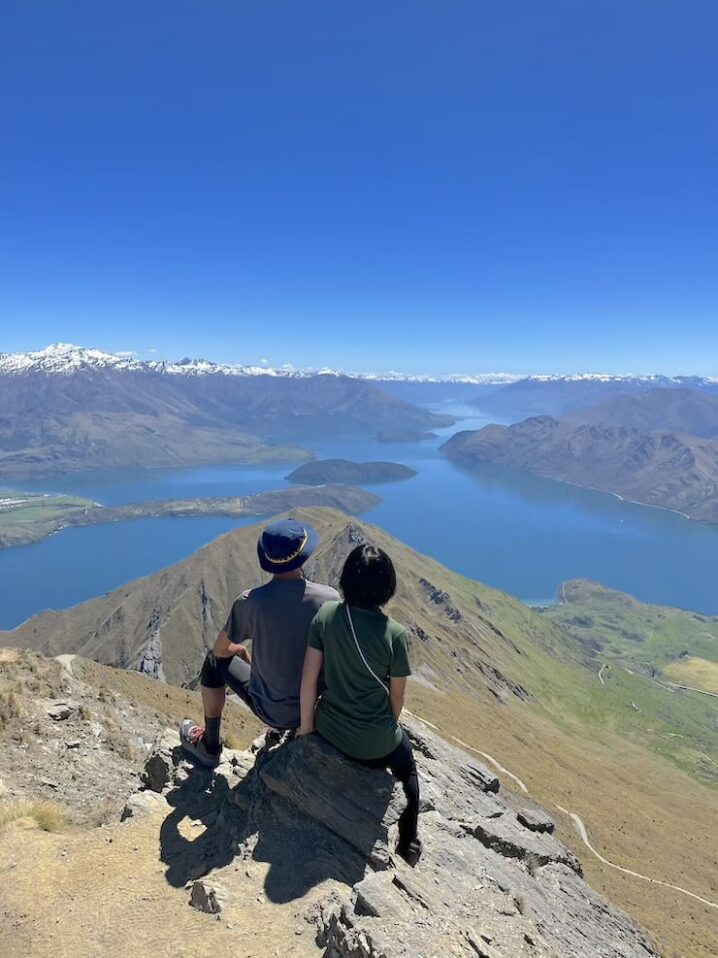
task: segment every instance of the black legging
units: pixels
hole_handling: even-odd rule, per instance
[[[367,760],[353,759],[363,765],[375,768],[388,768],[391,772],[402,784],[407,801],[407,805],[399,820],[399,841],[398,846],[400,850],[406,851],[411,841],[417,838],[418,826],[419,801],[420,797],[418,778],[412,747],[406,731],[402,730],[402,740],[395,750],[382,758]]]

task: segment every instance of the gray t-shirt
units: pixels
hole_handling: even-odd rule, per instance
[[[276,728],[297,728],[300,723],[299,691],[309,627],[316,613],[325,601],[340,599],[335,589],[304,579],[273,579],[264,585],[244,592],[234,602],[225,630],[230,641],[236,643],[252,642],[252,661],[249,690],[257,715],[267,724]]]

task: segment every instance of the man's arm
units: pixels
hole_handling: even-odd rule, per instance
[[[300,726],[297,732],[297,736],[302,736],[310,734],[314,731],[314,717],[316,704],[318,696],[318,684],[323,662],[323,653],[317,649],[308,646],[305,656],[300,693]]]
[[[390,677],[390,704],[393,716],[397,723],[404,706],[405,693],[407,681],[406,677]]]
[[[224,628],[220,632],[214,644],[214,653],[217,658],[228,658],[237,655],[250,665],[251,663],[251,654],[244,645],[231,642]]]

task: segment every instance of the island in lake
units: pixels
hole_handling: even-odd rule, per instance
[[[413,443],[438,438],[437,434],[433,432],[410,429],[393,428],[380,431],[377,435],[377,441],[384,443]]]
[[[416,475],[416,471],[404,465],[390,462],[356,462],[343,459],[312,460],[301,465],[286,477],[291,482],[319,485],[330,483],[340,483],[354,485],[389,482],[408,479]]]
[[[239,497],[200,498],[183,500],[159,500],[115,506],[104,506],[89,500],[70,497],[12,492],[0,492],[0,548],[37,542],[67,527],[92,525],[137,519],[164,517],[203,517],[207,516],[248,517],[266,516],[301,507],[321,506],[332,507],[354,516],[380,503],[380,497],[363,489],[341,484],[329,484],[318,487],[309,485]]]

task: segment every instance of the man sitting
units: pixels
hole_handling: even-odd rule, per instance
[[[261,569],[274,575],[268,583],[242,593],[235,601],[226,624],[204,662],[201,674],[201,686],[205,723],[204,728],[188,718],[180,724],[180,736],[183,748],[202,764],[212,768],[219,764],[221,750],[220,729],[226,686],[230,687],[266,725],[278,730],[296,729],[300,724],[300,686],[308,629],[316,613],[325,601],[340,599],[335,589],[305,579],[301,568],[316,548],[319,538],[315,530],[293,519],[281,519],[267,526],[260,537],[257,548]],[[251,655],[244,643],[252,639]]]

